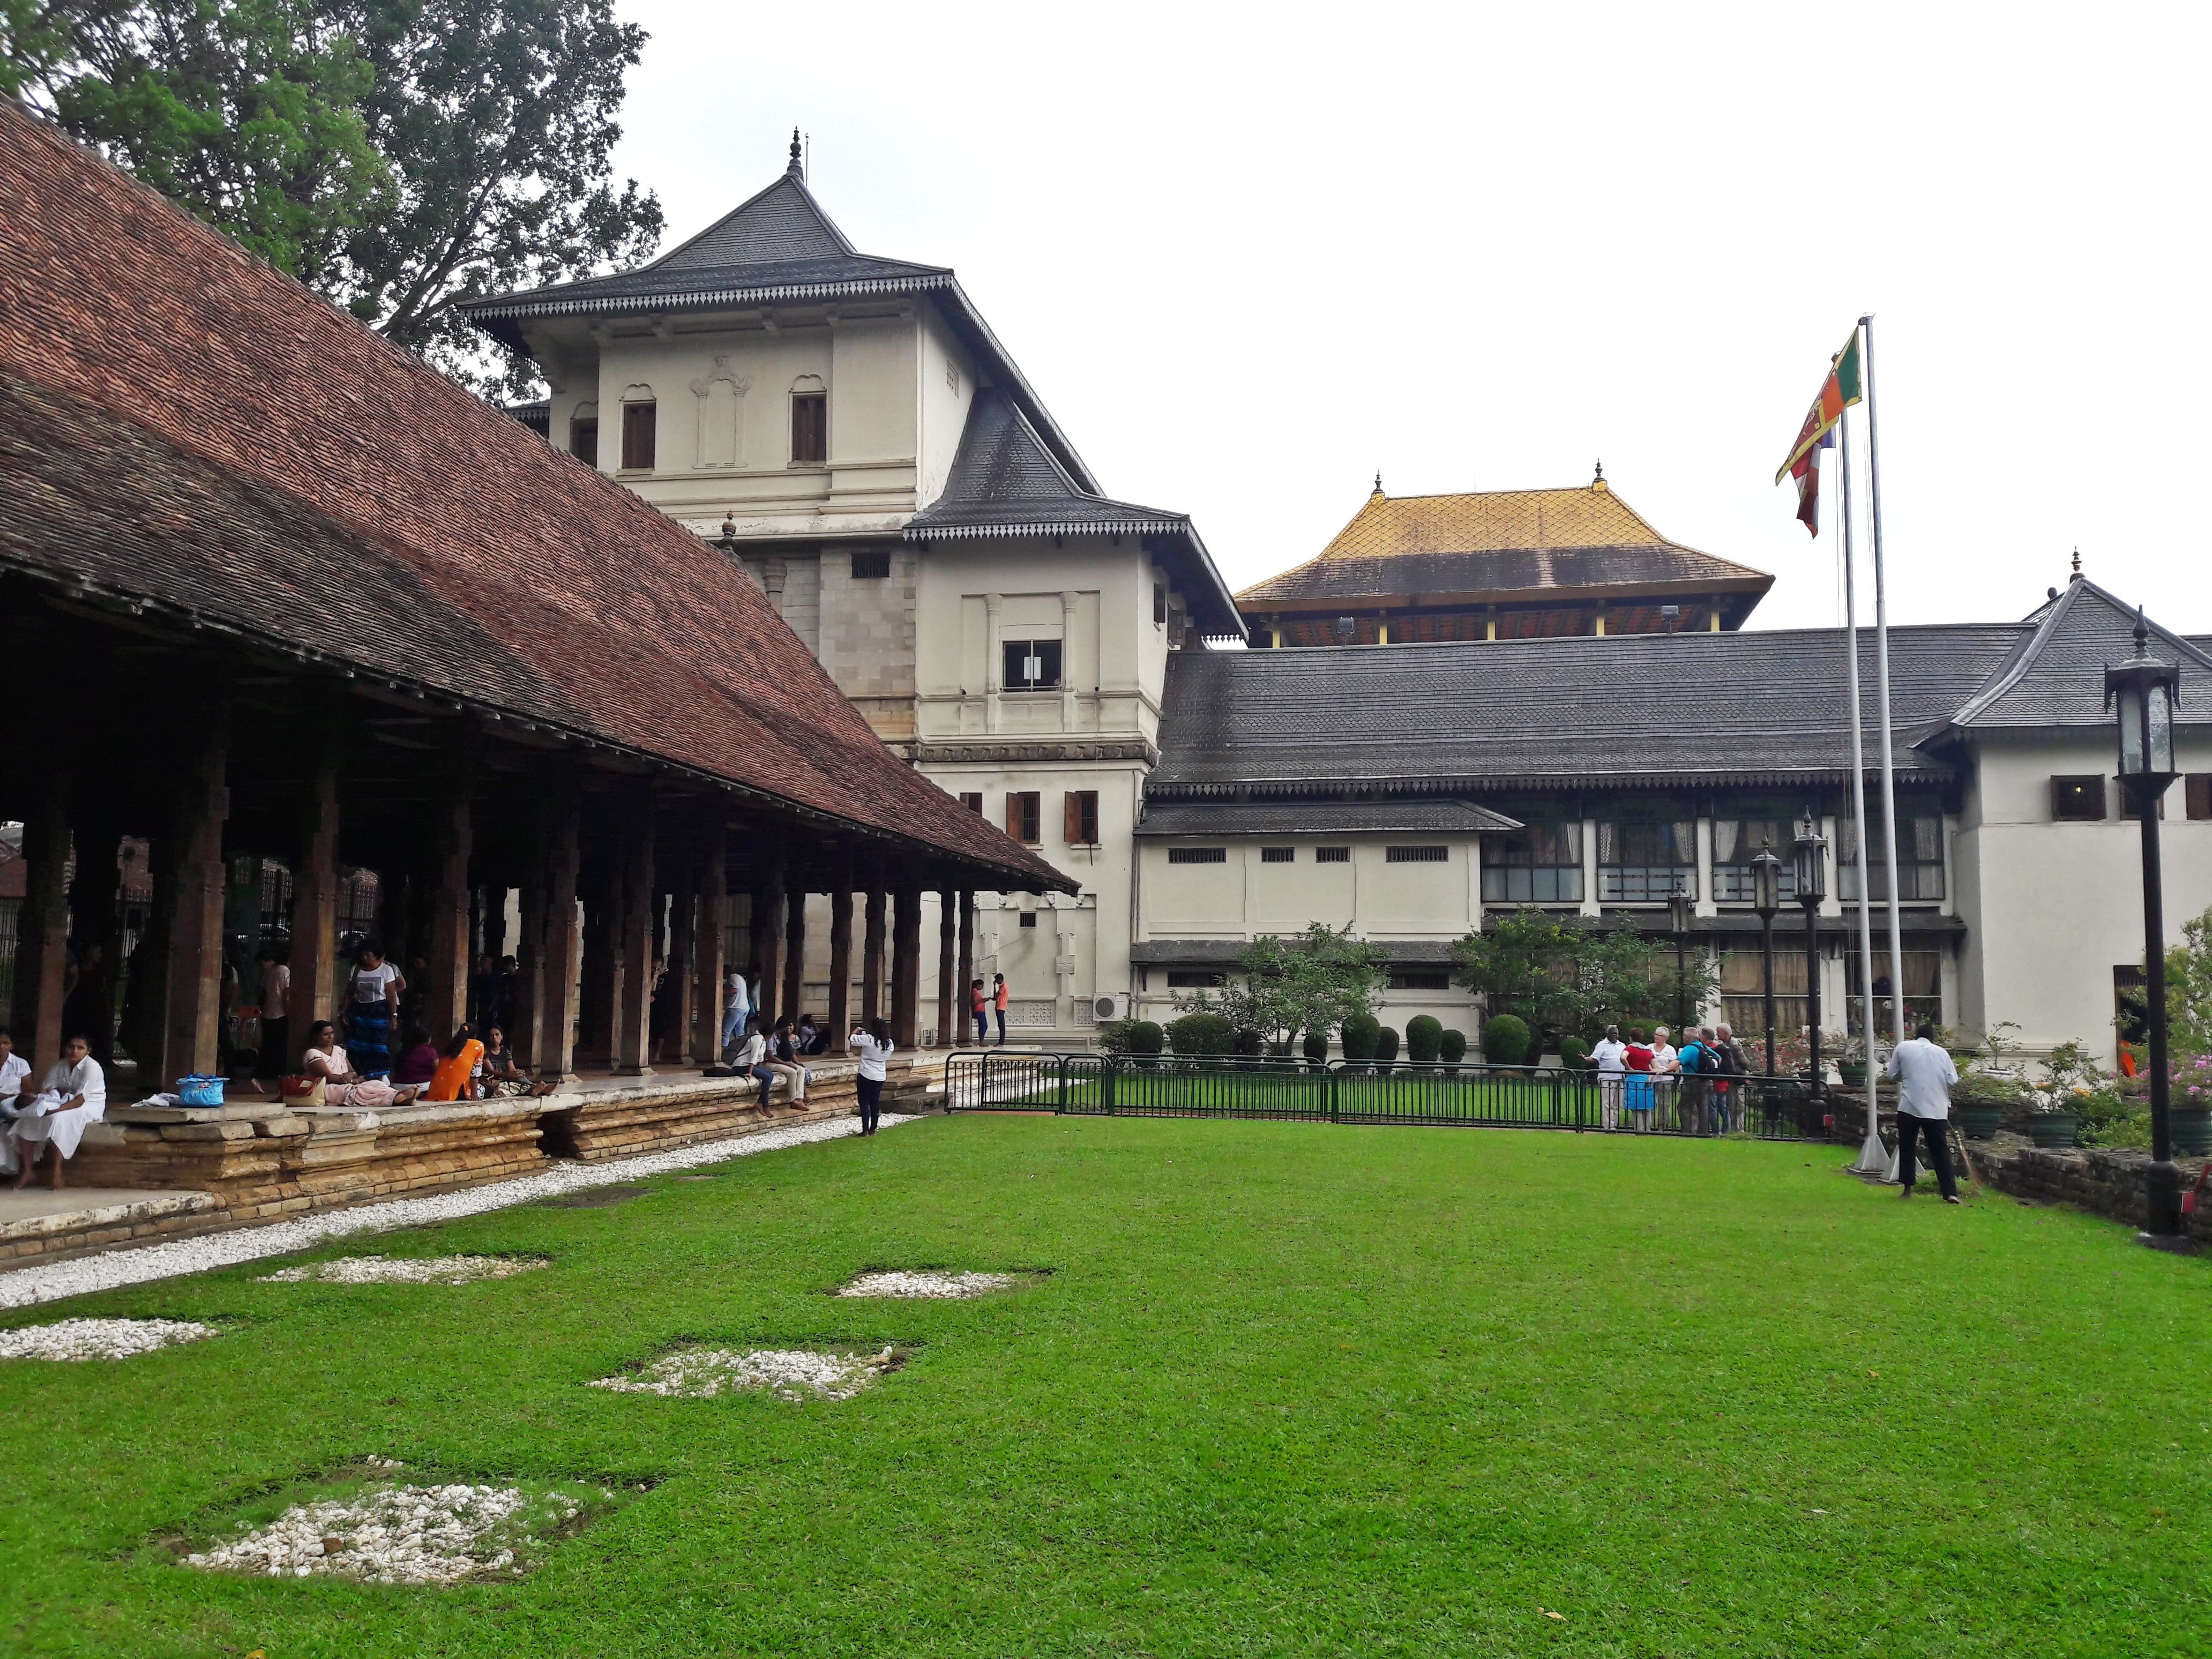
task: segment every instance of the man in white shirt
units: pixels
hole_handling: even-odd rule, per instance
[[[17,1167],[16,1144],[11,1129],[23,1103],[22,1092],[31,1071],[28,1062],[14,1052],[12,1033],[0,1026],[0,1173],[14,1174]]]
[[[1609,1024],[1602,1039],[1589,1051],[1599,1078],[1601,1123],[1607,1130],[1618,1129],[1625,1079],[1626,1045],[1621,1041],[1618,1026]]]
[[[1916,1136],[1925,1143],[1928,1163],[1934,1168],[1944,1202],[1960,1204],[1948,1147],[1948,1090],[1960,1080],[1949,1053],[1935,1042],[1935,1027],[1924,1023],[1917,1028],[1914,1037],[1897,1045],[1887,1063],[1885,1075],[1899,1082],[1898,1161],[1902,1199],[1909,1200],[1913,1194],[1915,1177],[1914,1146]]]

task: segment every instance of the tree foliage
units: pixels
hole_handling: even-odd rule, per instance
[[[1683,1005],[1694,1013],[1710,1002],[1718,986],[1718,963],[1703,950],[1688,952],[1679,975],[1674,948],[1626,928],[1604,927],[1589,919],[1525,908],[1500,919],[1489,933],[1472,933],[1454,944],[1457,981],[1482,994],[1491,1014],[1512,1013],[1535,1031],[1550,1028],[1586,1036],[1608,1024],[1638,1019],[1668,1021]]]
[[[1386,975],[1386,956],[1382,948],[1316,921],[1295,936],[1263,936],[1245,945],[1237,954],[1239,978],[1226,988],[1177,997],[1174,1004],[1180,1012],[1212,1012],[1225,1018],[1236,1030],[1259,1032],[1267,1042],[1288,1043],[1304,1034],[1327,1033],[1341,1026],[1346,1018],[1370,1012],[1380,1001]]]
[[[2169,948],[2166,958],[2169,1049],[2176,1054],[2212,1054],[2212,908],[2204,913],[2184,925],[2182,942]]]
[[[7,77],[68,131],[387,336],[483,393],[525,390],[533,377],[525,363],[505,362],[453,308],[466,297],[580,276],[643,258],[656,245],[663,222],[658,201],[633,181],[614,184],[611,159],[626,71],[638,61],[645,33],[615,18],[611,0],[0,0]]]

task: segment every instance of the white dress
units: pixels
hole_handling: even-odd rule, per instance
[[[104,1074],[98,1062],[88,1056],[73,1066],[58,1060],[46,1074],[40,1094],[21,1103],[21,1115],[13,1124],[12,1135],[21,1143],[52,1141],[63,1158],[73,1158],[87,1126],[105,1117],[106,1095]],[[64,1102],[82,1095],[83,1104],[64,1109]]]

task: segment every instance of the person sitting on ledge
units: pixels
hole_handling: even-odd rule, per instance
[[[64,1042],[61,1058],[48,1070],[39,1095],[21,1103],[20,1112],[9,1131],[21,1162],[14,1187],[20,1188],[28,1182],[43,1147],[52,1147],[51,1188],[58,1192],[64,1187],[63,1163],[75,1153],[87,1125],[104,1117],[106,1097],[104,1074],[98,1062],[91,1058],[89,1037],[80,1032]]]
[[[419,1091],[412,1086],[397,1089],[385,1079],[363,1079],[351,1069],[347,1050],[337,1044],[336,1027],[328,1020],[313,1024],[302,1059],[301,1073],[323,1081],[325,1106],[370,1109],[411,1103]]]
[[[16,1146],[10,1131],[23,1103],[22,1091],[30,1072],[29,1063],[14,1052],[12,1034],[4,1027],[0,1027],[0,1173],[15,1174],[17,1166]]]
[[[797,1039],[795,1022],[787,1015],[777,1021],[767,1064],[789,1079],[791,1103],[794,1109],[805,1110],[805,1091],[811,1079],[811,1071],[800,1062],[801,1050]]]
[[[429,1102],[443,1103],[458,1101],[471,1091],[473,1076],[484,1054],[484,1044],[475,1037],[465,1022],[458,1027],[435,1066],[422,1098]]]
[[[767,1062],[768,1042],[760,1031],[757,1017],[749,1017],[745,1024],[744,1035],[735,1048],[731,1064],[738,1074],[756,1079],[760,1085],[758,1107],[763,1113],[769,1109],[771,1091],[779,1073]]]
[[[391,1070],[390,1080],[395,1087],[428,1085],[436,1075],[441,1057],[425,1028],[416,1025],[408,1028],[404,1048]]]
[[[477,1073],[481,1086],[479,1097],[523,1097],[539,1099],[556,1091],[556,1085],[550,1081],[533,1082],[527,1072],[521,1068],[513,1051],[507,1047],[503,1029],[495,1024],[488,1029]]]

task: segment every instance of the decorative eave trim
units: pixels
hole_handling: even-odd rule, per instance
[[[646,295],[586,296],[508,303],[485,301],[456,307],[472,319],[516,319],[592,312],[665,311],[673,308],[703,308],[715,306],[934,292],[953,285],[951,275],[948,272],[919,276],[856,278],[830,282],[715,289],[680,290]]]
[[[1550,793],[1595,793],[1659,787],[1674,794],[1717,786],[1846,784],[1852,775],[1849,768],[1826,769],[1593,774],[1516,774],[1440,775],[1414,779],[1338,779],[1318,777],[1288,780],[1206,781],[1150,780],[1146,787],[1147,800],[1235,798],[1241,793],[1254,799],[1328,793],[1362,796],[1462,794],[1522,788]],[[1904,782],[1948,782],[1959,776],[1955,769],[1914,766],[1899,774]],[[1870,768],[1865,775],[1877,779],[1879,772]]]
[[[1079,762],[1139,762],[1149,767],[1158,764],[1159,750],[1148,741],[1139,741],[1081,743],[1001,742],[998,743],[916,743],[902,746],[915,764],[994,764],[1010,761]]]
[[[1062,522],[1036,521],[981,525],[915,525],[910,522],[902,533],[903,539],[919,544],[939,539],[963,539],[1048,536],[1087,533],[1115,534],[1189,534],[1191,522],[1187,519],[1136,519]]]

